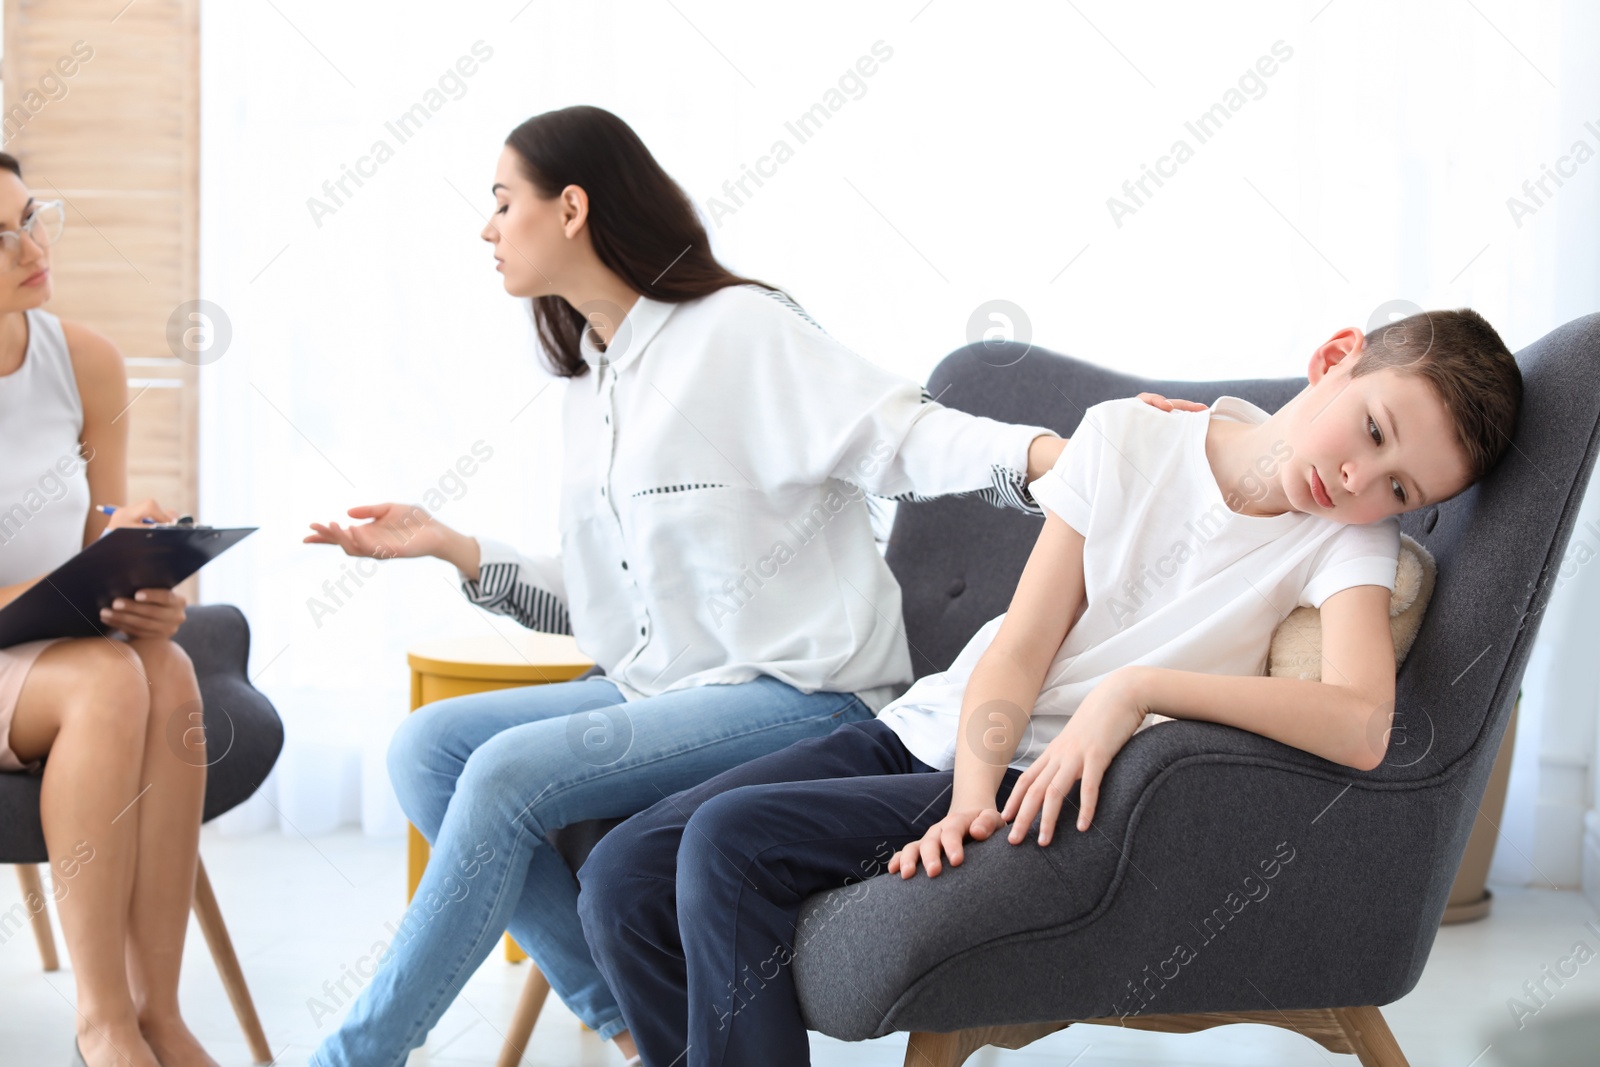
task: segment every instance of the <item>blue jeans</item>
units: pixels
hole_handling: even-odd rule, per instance
[[[615,999],[589,953],[577,911],[578,882],[544,835],[581,820],[625,817],[746,761],[873,715],[854,694],[818,691],[809,695],[768,676],[744,683],[705,685],[629,702],[604,678],[502,690],[437,701],[418,710],[398,729],[388,754],[389,773],[405,813],[434,847],[417,892],[358,994],[338,1031],[321,1044],[311,1060],[316,1067],[399,1067],[426,1036],[507,928],[535,961],[562,1002],[603,1039],[626,1029]]]
[[[789,963],[809,937],[797,927],[803,902],[814,893],[883,878],[891,855],[948,814],[953,773],[934,769],[909,752],[886,721],[875,719],[848,725],[738,766],[654,805],[618,826],[597,845],[581,869],[580,915],[598,966],[611,979],[646,1067],[804,1067],[810,1063],[808,1035]],[[997,791],[996,806],[1004,805],[1021,772],[1007,768]]]

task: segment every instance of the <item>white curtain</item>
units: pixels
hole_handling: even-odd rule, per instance
[[[326,591],[349,562],[336,549],[300,544],[309,522],[340,518],[348,506],[447,490],[443,521],[543,551],[555,546],[560,385],[539,369],[525,305],[506,296],[478,237],[503,137],[526,116],[580,102],[618,112],[704,209],[717,251],[734,269],[787,287],[829,331],[870,359],[915,378],[991,322],[985,302],[1009,300],[1011,327],[1048,348],[1154,375],[1199,379],[1303,374],[1312,348],[1340,326],[1363,326],[1390,301],[1480,309],[1515,350],[1594,306],[1597,161],[1559,163],[1580,140],[1600,150],[1591,5],[1497,1],[1210,4],[821,2],[787,10],[727,2],[342,6],[278,0],[273,5],[206,3],[203,14],[202,293],[230,318],[230,348],[203,369],[202,502],[204,522],[260,524],[261,531],[204,572],[204,599],[240,604],[253,623],[252,673],[288,723],[288,744],[272,781],[225,825],[311,834],[357,820],[374,835],[403,829],[382,762],[388,737],[407,708],[405,648],[423,638],[515,626],[466,604],[440,561],[390,561],[335,605]],[[1532,857],[1538,759],[1519,766],[1505,826]],[[454,463],[481,441],[494,452],[470,479],[450,480]],[[1524,700],[1525,750],[1536,755],[1543,708]],[[430,117],[402,141],[388,126],[420,102]],[[1556,188],[1544,166],[1574,171]],[[1536,204],[1523,187],[1546,180]]]

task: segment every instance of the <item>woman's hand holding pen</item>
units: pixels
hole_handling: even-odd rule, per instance
[[[116,506],[105,512],[110,515],[105,529],[142,526],[151,523],[171,523],[177,521],[178,515],[162,507],[154,499],[147,499],[134,504]]]
[[[1092,821],[1104,770],[1141,724],[1148,710],[1138,695],[1138,667],[1127,667],[1111,672],[1082,702],[1061,731],[1015,783],[1002,813],[1011,828],[1008,839],[1013,845],[1023,842],[1035,816],[1040,816],[1039,845],[1049,845],[1064,800],[1075,783],[1082,779],[1077,830],[1086,830]]]
[[[479,564],[477,543],[435,519],[421,506],[396,503],[352,507],[347,513],[351,518],[371,520],[358,525],[342,526],[338,523],[310,523],[314,533],[304,538],[304,543],[339,545],[349,555],[381,559],[435,556],[453,563],[471,580],[476,580]]]

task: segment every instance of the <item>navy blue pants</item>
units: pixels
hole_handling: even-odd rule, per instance
[[[617,1000],[646,1067],[786,1067],[809,1064],[809,1044],[790,969],[800,907],[809,895],[884,873],[890,856],[948,813],[953,772],[935,770],[912,755],[886,723],[874,719],[850,724],[740,765],[661,801],[624,822],[602,840],[579,871],[579,911],[592,955]],[[996,801],[1002,807],[1020,772],[1008,768]]]

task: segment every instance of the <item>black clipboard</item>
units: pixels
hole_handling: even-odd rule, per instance
[[[189,524],[153,525],[145,527],[121,527],[110,530],[0,610],[0,649],[45,638],[105,636],[115,630],[101,622],[99,612],[117,598],[130,598],[137,590],[147,588],[172,588],[258,528],[215,528]]]

